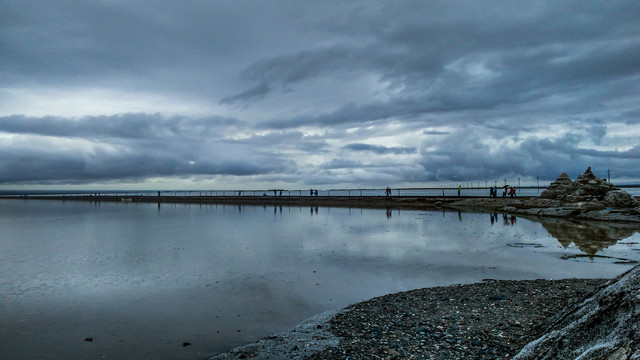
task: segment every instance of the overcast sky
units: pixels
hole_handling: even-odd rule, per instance
[[[613,179],[640,180],[640,1],[297,1],[58,0],[54,1],[0,0],[0,188],[33,187],[192,189],[383,187],[423,186],[522,178],[523,183],[555,179],[563,170],[574,178],[589,166],[603,178],[611,168]]]

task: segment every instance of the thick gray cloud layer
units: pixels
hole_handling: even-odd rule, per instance
[[[180,186],[182,179],[198,179],[213,187],[242,187],[275,182],[304,187],[308,185],[342,185],[359,186],[437,182],[491,181],[506,178],[553,180],[563,170],[574,176],[590,166],[602,176],[608,167],[621,179],[639,179],[640,109],[640,3],[633,1],[536,1],[350,1],[244,1],[222,2],[200,1],[0,1],[0,184],[88,184],[108,181],[141,182],[166,177]]]

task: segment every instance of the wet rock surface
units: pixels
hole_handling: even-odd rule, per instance
[[[518,360],[576,359],[587,360],[627,360],[640,358],[640,267],[636,267],[610,282],[596,293],[581,302],[572,304],[569,309],[550,319],[549,324],[544,330],[545,335],[529,344],[513,359]]]
[[[598,279],[570,279],[566,280],[498,281],[490,280],[477,284],[423,289],[384,296],[350,306],[329,321],[330,330],[339,340],[339,345],[304,358],[310,360],[347,359],[510,359],[526,344],[541,335],[548,318],[562,311],[573,301],[583,299],[606,281]]]

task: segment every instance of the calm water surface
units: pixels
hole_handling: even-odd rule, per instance
[[[147,204],[0,200],[0,358],[25,359],[138,359],[142,358],[201,359],[284,329],[318,313],[388,293],[431,286],[476,282],[486,278],[517,279],[587,277],[613,277],[630,268],[640,257],[640,238],[634,227],[549,220],[542,223],[521,218],[471,213],[299,207]]]

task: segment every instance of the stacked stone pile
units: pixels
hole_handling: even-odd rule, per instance
[[[595,176],[590,167],[573,182],[566,173],[562,173],[559,178],[548,187],[539,197],[517,202],[512,202],[501,209],[502,212],[543,217],[557,217],[590,220],[595,220],[640,223],[640,203],[630,194],[616,187],[612,184]]]
[[[571,178],[564,172],[557,178],[557,180],[550,184],[547,189],[540,194],[540,198],[551,199],[556,199],[562,194],[564,190],[572,184]]]
[[[601,179],[595,176],[590,167],[573,182],[566,173],[562,173],[558,179],[549,186],[547,190],[543,191],[540,197],[544,199],[558,200],[564,203],[590,203],[594,205],[599,205],[603,207],[626,208],[632,208],[640,205],[636,199],[628,193]]]

